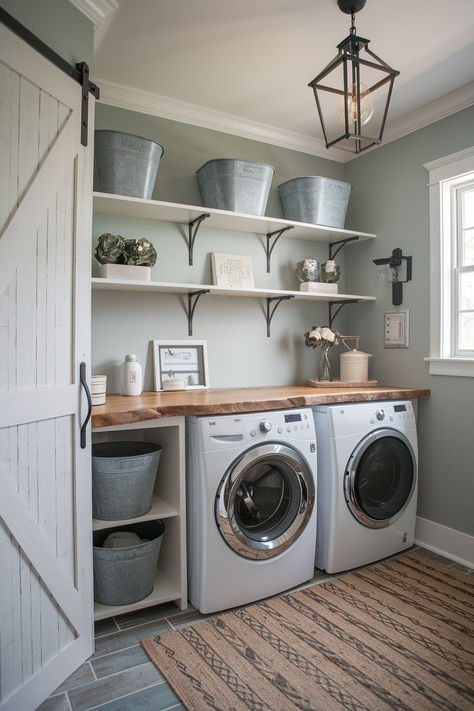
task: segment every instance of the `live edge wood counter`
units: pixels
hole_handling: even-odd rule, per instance
[[[144,392],[141,396],[131,397],[116,395],[109,395],[105,405],[94,406],[92,410],[92,429],[138,422],[172,416],[195,415],[218,415],[310,406],[322,404],[421,398],[429,398],[430,389],[390,387],[354,388],[317,388],[296,385],[294,386],[268,386],[264,387],[191,390],[168,392]]]

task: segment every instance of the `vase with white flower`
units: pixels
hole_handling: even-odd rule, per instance
[[[313,326],[312,330],[305,333],[305,345],[314,349],[320,346],[321,350],[321,357],[318,369],[318,380],[323,381],[331,381],[331,371],[328,353],[329,349],[338,342],[339,333],[327,327],[319,327]]]

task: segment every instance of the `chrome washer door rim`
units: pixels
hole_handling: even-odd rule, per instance
[[[389,428],[384,428],[372,432],[360,441],[352,453],[348,461],[344,477],[344,493],[347,504],[353,516],[361,523],[370,528],[382,528],[387,527],[394,523],[404,512],[412,499],[416,486],[417,476],[416,457],[410,442],[404,434],[397,430]],[[402,507],[393,515],[389,518],[383,519],[375,519],[363,511],[357,499],[355,481],[359,464],[362,457],[369,447],[377,441],[386,437],[390,437],[400,440],[406,447],[411,457],[413,469],[413,477],[411,489]]]
[[[289,446],[278,443],[267,443],[248,450],[231,464],[220,482],[216,498],[215,512],[217,525],[226,543],[238,554],[248,559],[263,560],[277,556],[290,547],[305,529],[314,507],[315,495],[314,480],[309,466],[302,454]],[[298,502],[293,520],[285,531],[275,538],[266,541],[256,540],[247,536],[240,526],[235,513],[235,506],[237,493],[244,478],[256,465],[264,463],[267,461],[281,463],[294,479],[293,483],[298,492]]]

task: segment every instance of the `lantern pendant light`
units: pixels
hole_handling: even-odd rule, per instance
[[[338,54],[309,84],[313,89],[327,149],[332,145],[357,154],[377,144],[381,144],[394,81],[399,73],[367,48],[370,40],[357,36],[354,21],[355,13],[364,7],[366,0],[337,0],[342,13],[351,14],[351,23],[350,34],[337,46]]]

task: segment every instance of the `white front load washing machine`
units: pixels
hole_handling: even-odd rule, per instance
[[[416,423],[412,403],[408,401],[381,401],[323,406],[313,408],[318,444],[318,520],[315,564],[317,568],[334,573],[365,565],[404,550],[413,544],[416,516],[417,492],[417,442]]]
[[[186,418],[187,464],[188,595],[191,603],[204,614],[240,605],[276,594],[309,580],[313,577],[316,535],[316,509],[315,500],[317,461],[315,432],[312,410],[306,409]]]

